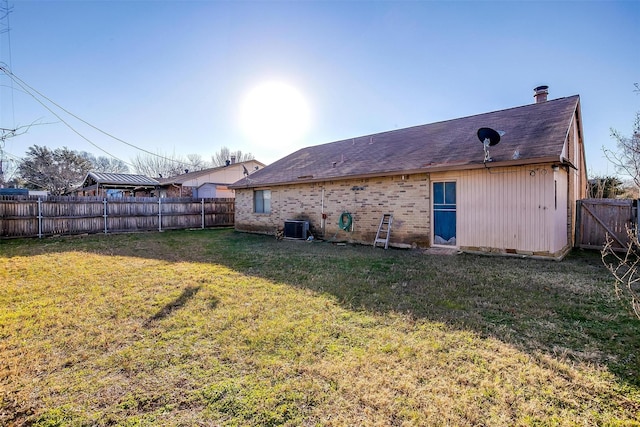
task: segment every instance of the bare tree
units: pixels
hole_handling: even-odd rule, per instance
[[[51,150],[43,146],[34,145],[28,149],[25,157],[20,164],[18,168],[20,176],[26,183],[27,188],[38,189],[44,189],[55,195],[63,195],[80,185],[86,174],[91,168],[91,163],[85,158],[74,151],[70,150],[66,147]]]
[[[617,152],[605,149],[603,150],[606,157],[616,168],[617,171],[630,177],[639,188],[640,186],[640,113],[636,113],[634,124],[631,136],[626,136],[616,130],[612,129],[611,132],[612,137],[617,141]]]
[[[27,133],[32,126],[43,124],[35,121],[30,124],[25,126],[19,126],[12,129],[0,128],[0,187],[14,178],[14,175],[17,170],[17,163],[13,162],[9,159],[6,158],[6,153],[4,152],[5,142],[8,139]]]
[[[19,163],[13,159],[7,158],[0,153],[0,188],[6,185],[14,185],[17,183],[16,179],[16,175],[18,168]]]
[[[81,152],[80,155],[84,157],[91,162],[93,171],[107,173],[129,173],[129,168],[124,161],[114,158],[110,158],[105,156],[101,156],[95,157],[92,153],[86,152]]]
[[[256,159],[252,153],[243,153],[241,150],[231,151],[228,147],[224,146],[221,149],[212,155],[212,162],[213,166],[221,166],[225,165],[228,160],[231,161],[232,156],[234,157],[236,162],[242,162]]]
[[[633,311],[638,318],[640,318],[640,271],[638,271],[640,264],[640,243],[638,240],[637,230],[633,229],[627,229],[628,241],[622,253],[613,249],[613,239],[607,235],[607,240],[604,247],[601,252],[602,261],[606,267],[612,274],[615,280],[615,289],[618,297],[629,302]]]
[[[624,181],[621,187],[621,192],[618,198],[627,199],[636,199],[640,198],[640,194],[638,188],[633,181],[628,180]]]
[[[206,162],[199,154],[190,154],[185,157],[173,155],[159,154],[139,154],[130,161],[133,166],[136,173],[150,177],[163,177],[165,178],[175,176],[190,171],[196,171],[205,169],[211,166],[210,163]]]
[[[624,135],[617,130],[611,128],[611,135],[617,142],[617,152],[603,148],[605,156],[615,167],[617,171],[630,177],[634,182],[636,186],[640,188],[640,112],[636,112],[636,114],[631,136]],[[640,84],[636,83],[634,92],[640,94]]]
[[[197,171],[209,168],[211,164],[203,159],[201,155],[197,154],[188,154],[186,157],[189,165],[188,169],[191,171]]]
[[[189,163],[183,158],[174,155],[164,155],[159,153],[157,154],[139,154],[131,160],[134,170],[138,174],[156,178],[159,177],[171,177],[179,174],[189,167]]]
[[[622,188],[623,182],[618,178],[614,176],[597,176],[590,179],[588,183],[589,198],[615,198],[624,193],[624,189]]]
[[[633,229],[627,229],[628,239],[622,255],[613,248],[613,240],[608,234],[606,243],[601,253],[603,263],[614,276],[616,293],[620,297],[628,300],[636,316],[640,319],[640,273],[638,269],[640,265],[640,242],[638,238],[638,224]],[[609,161],[613,163],[617,170],[632,178],[636,188],[640,187],[640,112],[637,112],[631,136],[625,136],[612,128],[612,136],[617,142],[618,153],[608,150],[604,150],[605,155]],[[640,94],[640,86],[637,82],[635,92]]]

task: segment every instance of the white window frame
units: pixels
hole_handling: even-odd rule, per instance
[[[263,214],[271,214],[271,189],[263,189],[261,190],[254,190],[253,195],[253,209],[254,213]]]

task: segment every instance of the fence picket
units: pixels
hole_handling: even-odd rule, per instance
[[[61,235],[123,232],[234,226],[235,202],[234,198],[202,199],[195,200],[188,198],[144,198],[138,197],[118,198],[52,196],[48,197],[12,196],[0,196],[0,238],[37,237]]]
[[[637,205],[634,200],[602,199],[584,199],[577,202],[576,239],[575,246],[584,249],[602,249],[608,236],[614,241],[613,250],[619,250],[624,249],[628,242],[627,229],[632,229],[637,225],[636,221],[638,216]]]

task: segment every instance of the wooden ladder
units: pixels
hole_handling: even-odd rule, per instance
[[[376,235],[373,246],[376,247],[378,243],[384,243],[384,249],[388,249],[389,240],[391,231],[391,227],[393,219],[392,214],[383,214]]]

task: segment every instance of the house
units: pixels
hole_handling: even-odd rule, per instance
[[[24,188],[0,188],[0,196],[28,196],[30,195],[30,191],[28,189]]]
[[[230,186],[236,193],[235,229],[246,232],[275,233],[288,220],[308,221],[312,234],[317,237],[372,245],[383,214],[393,214],[389,246],[426,248],[433,247],[452,248],[461,251],[539,256],[560,259],[573,247],[576,201],[586,196],[587,182],[579,95],[547,101],[548,87],[542,86],[535,89],[535,102],[528,105],[303,148],[285,157]],[[504,131],[499,144],[486,146],[480,139],[481,127]]]
[[[218,167],[192,172],[187,171],[183,174],[168,178],[159,178],[161,197],[181,197],[204,198],[234,198],[234,192],[227,187],[247,175],[265,167],[264,164],[256,160],[252,160],[236,163],[233,157],[226,165]]]
[[[90,172],[86,176],[81,186],[73,192],[75,195],[82,196],[124,197],[148,197],[156,195],[159,182],[152,178],[142,175],[113,173]]]

